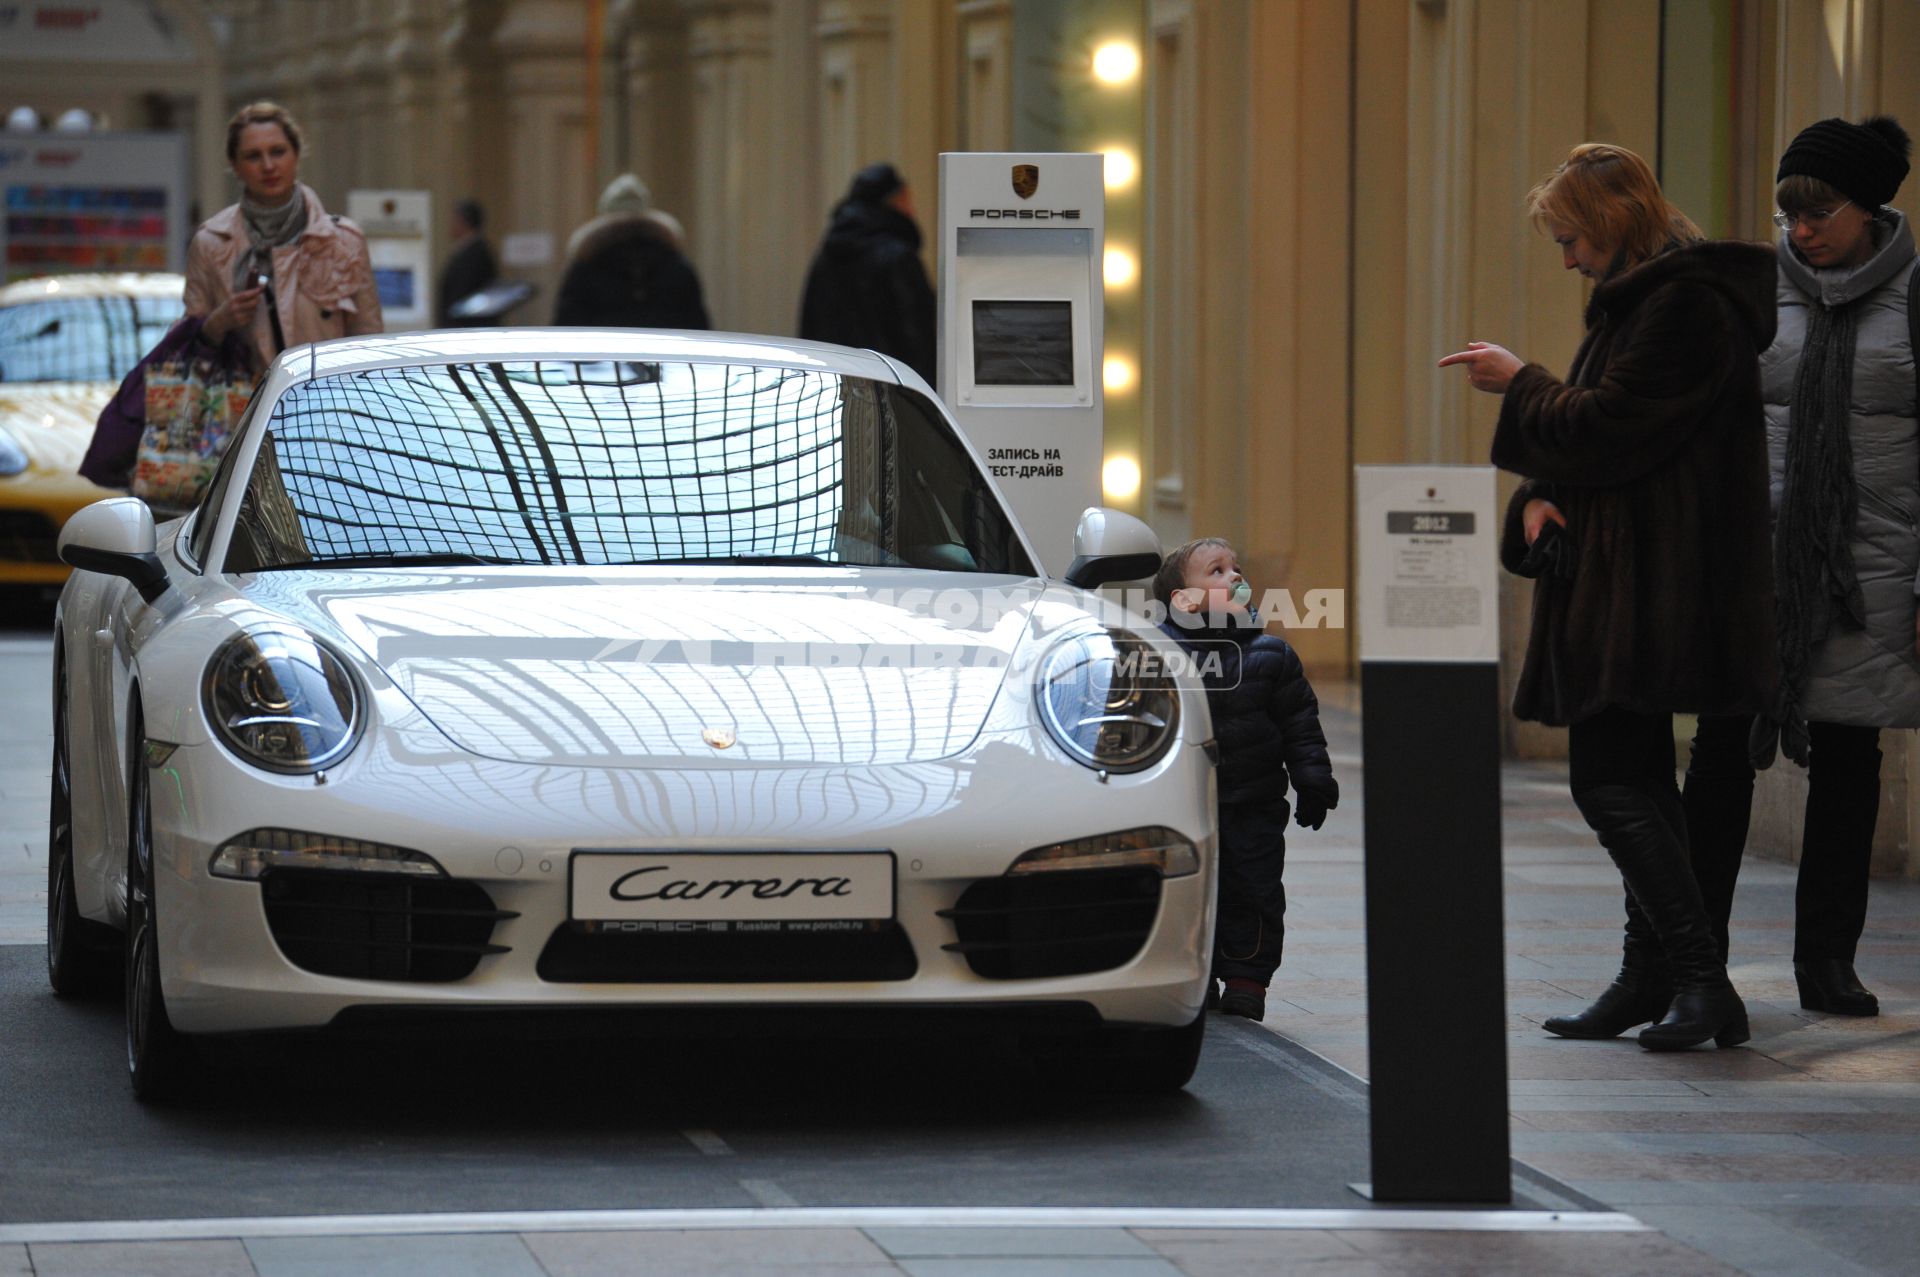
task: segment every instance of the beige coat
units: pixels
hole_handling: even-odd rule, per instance
[[[364,235],[354,222],[329,216],[312,190],[303,184],[298,188],[307,202],[307,225],[295,243],[273,249],[274,291],[287,347],[346,335],[382,332],[383,319]],[[235,264],[248,245],[243,215],[237,203],[209,218],[198,228],[190,244],[186,272],[185,311],[203,317],[232,295]],[[277,353],[265,305],[257,310],[249,334],[264,368]]]

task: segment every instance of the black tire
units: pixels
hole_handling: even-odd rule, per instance
[[[162,1103],[183,1097],[195,1068],[191,1042],[174,1028],[167,1013],[161,982],[148,780],[141,718],[136,708],[130,732],[128,874],[125,993],[127,1056],[131,1086],[138,1100]]]
[[[55,678],[54,744],[49,805],[47,920],[46,954],[49,983],[57,997],[78,998],[101,993],[111,987],[118,973],[114,955],[117,937],[111,928],[83,919],[78,912],[74,881],[71,777],[64,660],[56,653]]]
[[[1063,1040],[1040,1039],[1031,1044],[1030,1051],[1045,1072],[1053,1073],[1058,1086],[1109,1094],[1168,1094],[1184,1088],[1196,1070],[1204,1039],[1206,1020],[1204,1012],[1187,1025],[1171,1028],[1105,1028],[1088,1037]]]

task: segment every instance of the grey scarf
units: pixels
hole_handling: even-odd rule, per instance
[[[261,274],[271,280],[273,272],[272,249],[293,243],[308,225],[307,189],[297,182],[289,200],[280,207],[263,207],[244,195],[240,203],[248,238],[248,249],[237,256],[232,286],[236,292],[253,287]]]
[[[1810,299],[1807,331],[1791,402],[1785,461],[1785,480],[1774,540],[1778,642],[1782,673],[1782,704],[1776,714],[1782,752],[1799,764],[1807,762],[1807,728],[1799,705],[1808,681],[1813,649],[1825,638],[1835,621],[1857,631],[1865,627],[1865,606],[1850,547],[1857,514],[1857,494],[1850,440],[1851,388],[1855,358],[1857,306],[1850,302],[1834,308]]]

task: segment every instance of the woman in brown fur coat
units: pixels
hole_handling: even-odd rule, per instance
[[[1586,311],[1587,333],[1565,380],[1483,342],[1440,362],[1466,365],[1474,387],[1504,396],[1491,459],[1525,478],[1510,505],[1501,553],[1508,569],[1537,578],[1528,648],[1516,691],[1516,716],[1569,728],[1570,787],[1576,804],[1623,874],[1628,917],[1622,967],[1613,984],[1585,1012],[1546,1021],[1547,1030],[1567,1037],[1608,1038],[1652,1019],[1638,1040],[1653,1050],[1748,1039],[1747,1011],[1728,980],[1689,862],[1686,823],[1675,781],[1673,713],[1750,713],[1770,704],[1777,683],[1768,525],[1768,478],[1758,359],[1775,326],[1772,252],[1762,246],[1709,241],[1665,198],[1645,160],[1622,148],[1586,143],[1529,194],[1529,211],[1561,247],[1565,264],[1597,283]]]

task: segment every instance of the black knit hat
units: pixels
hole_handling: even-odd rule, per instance
[[[904,180],[890,163],[880,162],[863,167],[855,176],[846,197],[851,200],[876,203],[884,201],[905,184]]]
[[[1905,130],[1890,116],[1874,116],[1856,125],[1838,117],[1821,120],[1802,130],[1789,145],[1781,159],[1775,181],[1798,175],[1816,178],[1839,191],[1868,212],[1890,203],[1910,169],[1911,140]]]

